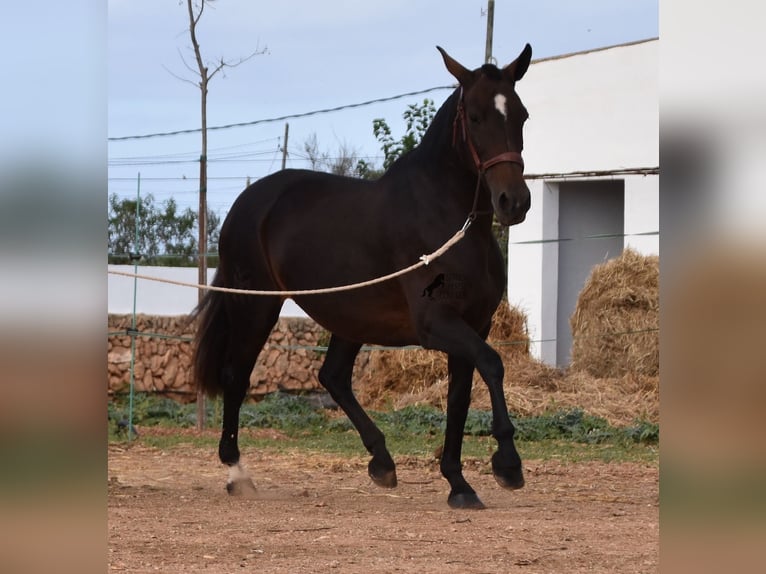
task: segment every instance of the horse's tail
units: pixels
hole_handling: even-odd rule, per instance
[[[192,320],[198,321],[194,343],[193,369],[195,384],[209,396],[214,396],[222,393],[221,377],[227,342],[228,319],[224,303],[226,295],[218,291],[208,290],[192,313]],[[224,286],[220,268],[215,274],[212,285],[217,286]]]

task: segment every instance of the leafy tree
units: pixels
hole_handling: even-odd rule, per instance
[[[355,167],[355,175],[363,179],[374,180],[379,178],[384,173],[384,169],[375,167],[375,165],[370,163],[363,159],[359,159]]]
[[[344,144],[340,145],[336,154],[332,155],[319,149],[316,134],[312,134],[304,143],[304,151],[312,169],[342,175],[367,179],[377,179],[399,157],[418,145],[430,124],[436,112],[434,101],[425,98],[422,104],[410,104],[403,113],[406,124],[405,134],[398,140],[394,139],[389,126],[385,119],[380,118],[373,120],[373,132],[380,144],[385,157],[382,168],[358,157],[358,152]]]
[[[399,140],[395,140],[391,134],[391,130],[385,119],[380,118],[373,120],[373,131],[376,138],[381,144],[384,156],[383,168],[388,169],[395,160],[418,145],[430,124],[436,112],[433,100],[426,98],[422,104],[410,104],[404,112],[403,117],[406,123],[406,132]]]
[[[151,194],[144,196],[140,201],[137,223],[136,216],[136,199],[119,199],[115,193],[109,197],[108,227],[108,242],[109,254],[108,259],[110,263],[129,263],[132,255],[139,255],[143,264],[178,266],[196,266],[198,250],[197,227],[198,214],[190,208],[180,211],[173,197],[158,206]],[[216,248],[220,231],[220,217],[208,209],[207,222],[208,252]],[[136,225],[138,225],[138,243],[136,243]]]

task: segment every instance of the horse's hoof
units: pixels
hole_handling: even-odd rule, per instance
[[[510,490],[517,490],[522,488],[525,484],[525,482],[521,468],[513,469],[506,468],[499,471],[493,471],[494,478],[501,487]]]
[[[486,508],[485,506],[478,497],[475,492],[450,494],[448,501],[449,506],[454,509],[460,509],[481,510]]]
[[[370,471],[369,475],[372,480],[377,486],[385,488],[394,488],[398,485],[396,471],[392,470],[381,473],[378,473],[377,475]]]
[[[241,478],[235,481],[229,481],[226,485],[226,489],[229,495],[240,497],[253,497],[256,493],[256,487],[250,478]]]

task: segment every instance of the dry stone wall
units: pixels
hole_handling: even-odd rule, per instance
[[[195,325],[189,323],[187,316],[159,316],[137,315],[136,330],[142,334],[136,337],[134,383],[136,391],[161,392],[183,400],[194,400],[196,392],[191,370],[192,360],[192,339]],[[250,396],[256,398],[278,390],[295,392],[312,390],[320,388],[317,375],[325,355],[312,348],[327,343],[327,333],[312,320],[303,318],[280,318],[258,359],[251,376]],[[131,327],[132,315],[108,315],[108,346],[107,350],[108,388],[109,393],[123,392],[129,388],[131,355],[131,338],[126,331]],[[366,353],[359,356],[356,367],[360,368],[367,359]]]

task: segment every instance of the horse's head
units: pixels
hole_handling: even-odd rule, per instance
[[[523,177],[524,164],[521,154],[523,147],[522,127],[529,115],[515,90],[515,85],[524,75],[530,63],[532,50],[528,43],[516,60],[501,69],[489,63],[475,70],[469,70],[453,59],[442,48],[437,47],[441,53],[448,71],[459,81],[461,93],[455,120],[454,135],[455,145],[463,145],[465,159],[485,182],[490,192],[493,209],[498,221],[504,225],[513,225],[523,221],[530,206],[530,193]]]

